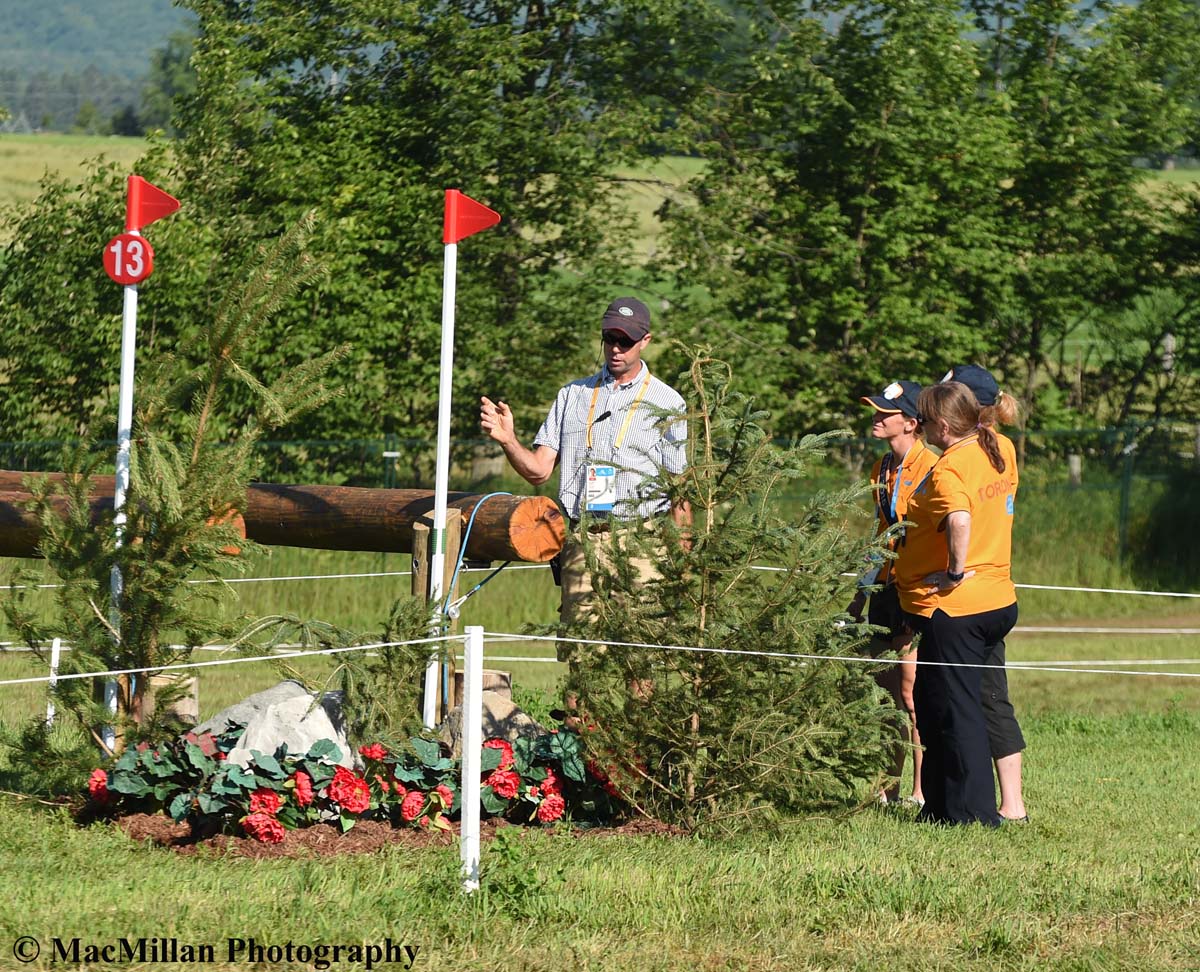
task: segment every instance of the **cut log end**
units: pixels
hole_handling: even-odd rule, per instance
[[[549,497],[536,497],[525,502],[514,511],[509,521],[509,540],[519,559],[530,563],[546,563],[558,554],[562,547],[565,537],[565,523],[557,504]]]

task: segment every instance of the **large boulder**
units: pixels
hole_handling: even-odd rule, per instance
[[[229,753],[229,761],[241,766],[249,765],[252,749],[270,755],[284,742],[290,754],[304,754],[319,740],[332,740],[341,752],[340,764],[349,768],[356,762],[348,740],[341,708],[341,692],[327,692],[318,697],[293,680],[285,680],[270,688],[249,697],[229,707],[195,728],[192,732],[221,734],[234,724],[245,724],[245,730],[235,749]]]
[[[482,691],[482,739],[499,738],[514,742],[520,737],[534,737],[546,734],[547,730],[502,694],[494,691]],[[461,754],[462,720],[462,704],[450,711],[440,728],[440,739],[451,751],[453,758],[459,758]]]

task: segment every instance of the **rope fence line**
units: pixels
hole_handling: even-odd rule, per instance
[[[269,661],[274,661],[285,658],[295,658],[377,650],[383,648],[439,643],[449,641],[461,641],[464,636],[454,635],[395,642],[382,642],[363,645],[347,646],[265,655],[250,655],[233,658],[94,672],[62,674],[0,680],[0,686],[48,682],[55,678],[60,681],[70,679],[100,678],[121,675],[154,673]]]
[[[288,652],[154,666],[82,673],[58,674],[0,680],[0,687],[71,679],[104,678],[113,676],[187,670],[210,667],[374,650],[382,648],[432,644],[464,640],[464,635],[445,635],[438,637]],[[854,664],[879,665],[897,664],[894,659],[881,660],[867,656],[846,656],[788,652],[753,651],[713,647],[606,641],[594,639],[562,638],[548,639],[544,636],[484,631],[484,637],[494,643],[507,643],[551,640],[571,644],[600,647],[629,647],[666,651],[776,658],[807,662],[836,661]],[[1112,662],[1007,662],[1005,668],[1011,671],[1021,670],[1063,673],[1188,678],[1200,678],[1200,672],[1149,672],[1135,669],[1083,668],[1081,664],[1200,664],[1200,660],[1151,660],[1144,662],[1135,660]],[[919,659],[906,664],[937,667],[986,669],[994,666],[977,663],[923,661]],[[491,660],[550,663],[558,660],[545,657],[519,657],[497,656]]]
[[[1038,626],[1017,626],[1012,629],[1012,633],[1087,634],[1129,634],[1152,635],[1200,635],[1200,628],[1128,627]]]
[[[808,661],[838,661],[850,663],[881,665],[897,664],[894,659],[880,660],[865,656],[839,656],[801,653],[754,651],[711,647],[675,645],[662,645],[634,642],[618,642],[571,638],[556,638],[555,641],[572,644],[612,647],[627,647],[659,650],[728,655],[768,657]],[[1123,674],[1162,677],[1200,678],[1200,673],[1168,672],[1147,672],[1132,670],[1061,668],[1050,667],[1043,663],[1005,663],[1008,670],[1030,669],[1040,671],[1060,671],[1078,674]],[[919,661],[919,659],[906,664],[931,667],[964,668],[992,668],[996,666],[977,663]],[[541,636],[529,636],[484,631],[485,639],[506,639],[512,641],[547,640]]]
[[[191,585],[237,584],[308,581],[318,581],[338,579],[374,578],[387,577],[411,577],[412,571],[379,571],[373,572],[339,573],[331,574],[266,576],[243,578],[211,579],[196,579],[185,582]],[[52,590],[59,589],[64,585],[58,584],[38,584],[36,585],[0,585],[0,590]],[[548,564],[509,565],[508,570],[546,569]],[[464,567],[461,573],[470,573],[483,572],[490,569],[481,567]]]
[[[361,579],[411,576],[412,571],[375,571],[309,575],[268,576],[219,579],[196,579],[185,582],[196,585],[320,581],[339,579]],[[1133,596],[1147,596],[1189,599],[1200,599],[1200,592],[1153,591],[1134,589],[1100,588],[1078,586],[1014,583],[1015,587],[1019,589],[1082,593],[1094,593]],[[27,589],[46,590],[60,589],[60,584],[38,584],[34,585],[0,585],[0,590],[23,590]],[[550,564],[512,564],[505,569],[512,571],[549,569]],[[752,565],[751,569],[766,572],[786,572],[788,568],[759,565]],[[464,567],[460,573],[486,572],[492,568],[486,567]],[[842,575],[848,577],[859,575],[847,572]]]

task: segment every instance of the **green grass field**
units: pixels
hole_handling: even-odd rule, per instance
[[[126,137],[53,134],[0,134],[0,208],[16,203],[30,202],[38,196],[39,183],[47,172],[68,178],[84,175],[86,161],[102,155],[107,159],[132,167],[145,151],[146,144],[143,139]]]
[[[65,815],[8,797],[0,799],[0,968],[13,968],[10,943],[25,935],[40,940],[43,957],[26,967],[47,970],[51,938],[103,944],[123,938],[156,937],[215,946],[217,970],[253,967],[225,961],[228,938],[255,939],[261,944],[382,943],[386,938],[422,947],[415,968],[467,969],[812,970],[1182,970],[1200,968],[1200,765],[1193,756],[1200,723],[1193,681],[1014,673],[1011,684],[1028,739],[1026,788],[1032,823],[994,831],[933,829],[913,823],[910,810],[869,806],[844,818],[793,820],[778,833],[725,838],[583,838],[532,832],[502,854],[483,846],[483,891],[467,900],[455,888],[456,848],[384,851],[360,858],[263,861],[194,857],[138,846],[105,825],[79,829]],[[1200,653],[1196,639],[1074,640],[1013,637],[1011,657],[1104,657],[1115,647],[1123,654]],[[151,968],[146,965],[101,962],[83,968]],[[283,962],[269,968],[312,967]]]

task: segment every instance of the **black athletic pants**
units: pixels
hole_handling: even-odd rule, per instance
[[[981,701],[982,668],[952,666],[986,664],[990,647],[1001,641],[1017,622],[1017,603],[1008,607],[961,617],[952,617],[939,609],[931,617],[909,616],[910,625],[921,634],[917,661],[951,663],[944,665],[919,665],[913,693],[919,731],[925,751],[921,779],[925,802],[920,819],[943,823],[981,823],[988,826],[999,826],[987,725]]]

